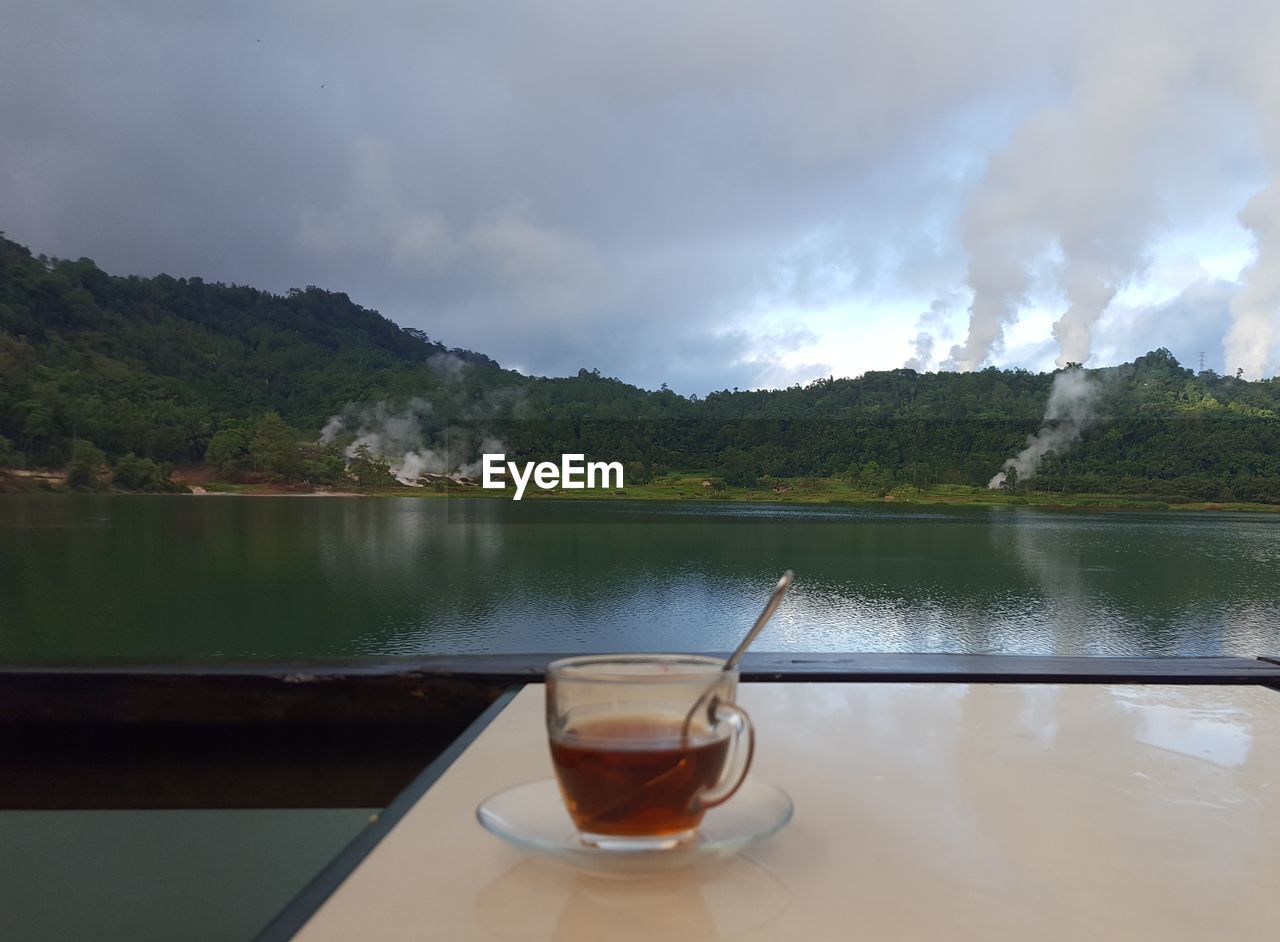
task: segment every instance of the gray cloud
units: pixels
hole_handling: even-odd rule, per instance
[[[92,256],[110,271],[187,274],[278,289],[313,284],[342,291],[404,324],[534,373],[569,373],[585,366],[653,387],[664,380],[682,392],[798,381],[828,370],[828,364],[785,365],[800,343],[780,339],[769,310],[805,311],[861,295],[941,297],[969,281],[976,310],[994,310],[996,330],[969,342],[992,351],[1026,290],[1035,253],[1059,242],[1070,310],[1061,325],[1064,339],[1089,328],[1142,258],[1152,232],[1185,222],[1260,170],[1249,128],[1268,59],[1232,60],[1235,74],[1217,74],[1241,35],[1262,51],[1277,34],[1260,1],[1202,24],[1189,4],[1135,3],[861,3],[556,4],[332,3],[92,3],[82,0],[9,9],[0,39],[0,228],[42,253]],[[1213,55],[1167,55],[1185,41]]]

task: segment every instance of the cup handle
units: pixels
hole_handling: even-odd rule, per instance
[[[734,703],[717,700],[714,709],[715,720],[727,722],[733,726],[733,735],[730,754],[719,782],[711,788],[699,794],[696,800],[699,811],[717,806],[730,798],[741,786],[750,768],[753,759],[755,742],[753,725],[748,714]]]

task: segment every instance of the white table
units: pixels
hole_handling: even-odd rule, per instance
[[[751,776],[783,786],[795,799],[796,817],[783,831],[733,860],[688,872],[632,877],[593,874],[522,854],[479,828],[473,812],[480,799],[509,785],[551,775],[543,725],[543,687],[531,684],[517,695],[349,874],[325,897],[295,938],[306,942],[366,940],[708,940],[1111,940],[1263,940],[1280,938],[1280,692],[1259,686],[782,683],[742,685],[739,698],[758,726],[758,753]]]

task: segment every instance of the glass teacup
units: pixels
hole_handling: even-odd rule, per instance
[[[721,659],[692,655],[621,654],[567,658],[553,662],[547,669],[547,723],[552,759],[563,800],[584,842],[608,849],[657,849],[673,847],[692,839],[705,811],[727,800],[739,788],[749,769],[754,749],[754,732],[748,715],[734,703],[739,671],[724,671]]]

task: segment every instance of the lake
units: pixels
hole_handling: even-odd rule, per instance
[[[783,568],[795,569],[797,586],[755,647],[775,651],[904,651],[1094,655],[1253,655],[1280,653],[1280,516],[1243,514],[1046,512],[1013,507],[960,509],[838,508],[703,502],[632,502],[108,496],[7,496],[0,499],[0,653],[3,660],[231,658],[637,650],[728,650],[751,622]]]

